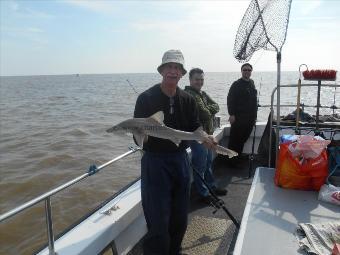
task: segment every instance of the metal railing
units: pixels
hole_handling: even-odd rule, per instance
[[[123,158],[129,155],[141,150],[141,148],[137,147],[130,147],[128,152],[125,153],[103,164],[98,167],[91,166],[89,171],[81,176],[77,177],[72,180],[33,199],[1,215],[0,216],[0,223],[31,207],[42,201],[45,201],[45,211],[46,221],[48,240],[48,247],[50,255],[55,255],[54,243],[53,224],[52,220],[51,203],[51,196],[52,196],[69,187],[96,173],[102,169]]]
[[[316,120],[316,128],[318,131],[319,127],[319,108],[323,108],[338,109],[334,104],[331,106],[321,106],[320,101],[320,97],[321,81],[318,81],[318,84],[302,84],[299,86],[304,87],[317,87],[318,89],[317,101],[317,105],[313,107],[317,107]],[[271,96],[270,115],[270,123],[269,144],[269,148],[271,148],[272,140],[272,133],[271,131],[273,127],[272,122],[273,124],[274,106],[274,96],[277,90],[277,87],[275,87],[272,92]],[[277,163],[278,145],[278,141],[280,125],[278,121],[277,125],[276,126],[277,139],[276,146],[276,161]],[[339,88],[340,86],[340,85],[336,84],[323,84],[322,87],[328,87]],[[298,87],[298,85],[296,84],[291,84],[287,85],[283,85],[279,86],[282,88],[294,87]],[[268,164],[269,168],[271,164],[271,149],[269,149]],[[285,106],[292,107],[297,107],[297,105],[287,105]],[[278,112],[280,112],[280,106],[282,106],[283,105],[278,105]],[[277,116],[277,120],[279,120],[280,116]]]

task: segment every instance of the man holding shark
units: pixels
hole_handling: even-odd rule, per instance
[[[189,163],[185,149],[189,146],[188,141],[183,140],[176,143],[169,140],[151,136],[135,135],[136,142],[141,143],[145,152],[141,161],[141,182],[142,204],[147,225],[148,231],[143,244],[144,255],[158,254],[161,255],[177,255],[181,254],[181,245],[187,226],[187,219],[189,203],[190,176],[189,169]],[[178,82],[187,72],[184,67],[184,58],[180,50],[169,50],[163,54],[162,62],[157,69],[162,77],[161,83],[157,84],[140,94],[135,105],[134,118],[144,118],[149,117],[159,112],[163,112],[164,116],[164,124],[168,127],[178,130],[190,132],[197,130],[200,126],[195,99],[178,87]],[[203,142],[206,147],[214,149],[217,144],[211,136],[206,136]]]
[[[211,149],[217,153],[231,157],[237,156],[237,153],[217,144],[212,136],[207,134],[200,125],[198,117],[198,111],[195,99],[190,95],[177,87],[179,79],[187,72],[184,68],[184,59],[182,53],[178,50],[170,50],[164,53],[161,65],[157,69],[162,76],[162,81],[139,95],[135,107],[134,118],[126,120],[108,129],[107,132],[120,133],[132,133],[137,144],[145,151],[141,163],[141,186],[142,204],[148,228],[148,232],[144,240],[144,254],[177,255],[181,254],[181,243],[186,230],[189,201],[190,178],[189,169],[189,163],[186,152],[190,142],[195,141],[203,144],[207,149]]]

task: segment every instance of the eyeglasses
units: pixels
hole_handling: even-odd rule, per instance
[[[171,96],[169,102],[170,100],[170,108],[169,113],[172,114],[174,113],[174,98],[172,97]]]
[[[251,72],[253,70],[251,69],[244,69],[241,71],[247,71]]]

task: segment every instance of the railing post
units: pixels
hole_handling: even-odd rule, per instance
[[[320,135],[319,128],[319,109],[321,105],[320,104],[320,98],[321,84],[321,80],[318,80],[317,98],[317,104],[316,119],[316,129],[317,135]]]
[[[54,250],[54,240],[53,227],[51,210],[51,206],[50,197],[47,197],[45,200],[45,209],[46,219],[47,231],[48,239],[49,255],[56,255],[55,251]]]

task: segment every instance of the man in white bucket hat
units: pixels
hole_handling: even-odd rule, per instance
[[[187,226],[189,199],[190,182],[189,163],[186,150],[189,146],[189,141],[182,141],[178,146],[169,140],[149,136],[144,142],[143,146],[144,154],[141,161],[141,186],[142,204],[147,225],[148,232],[144,240],[143,247],[144,255],[158,254],[159,255],[177,255],[181,254],[181,245]],[[140,94],[136,102],[134,114],[134,118],[144,118],[149,117],[161,110],[164,114],[164,124],[175,129],[192,132],[200,127],[195,99],[178,87],[178,83],[182,76],[186,74],[183,53],[179,50],[169,50],[164,53],[161,64],[156,68],[162,77],[161,83],[155,85]],[[212,138],[204,144],[209,147],[214,147],[216,144]]]
[[[161,75],[162,70],[162,66],[163,68],[165,64],[172,63],[176,63],[180,65],[181,69],[182,75],[185,75],[187,72],[184,67],[184,58],[182,52],[179,50],[169,50],[165,52],[163,56],[161,65],[157,68],[158,71]]]

